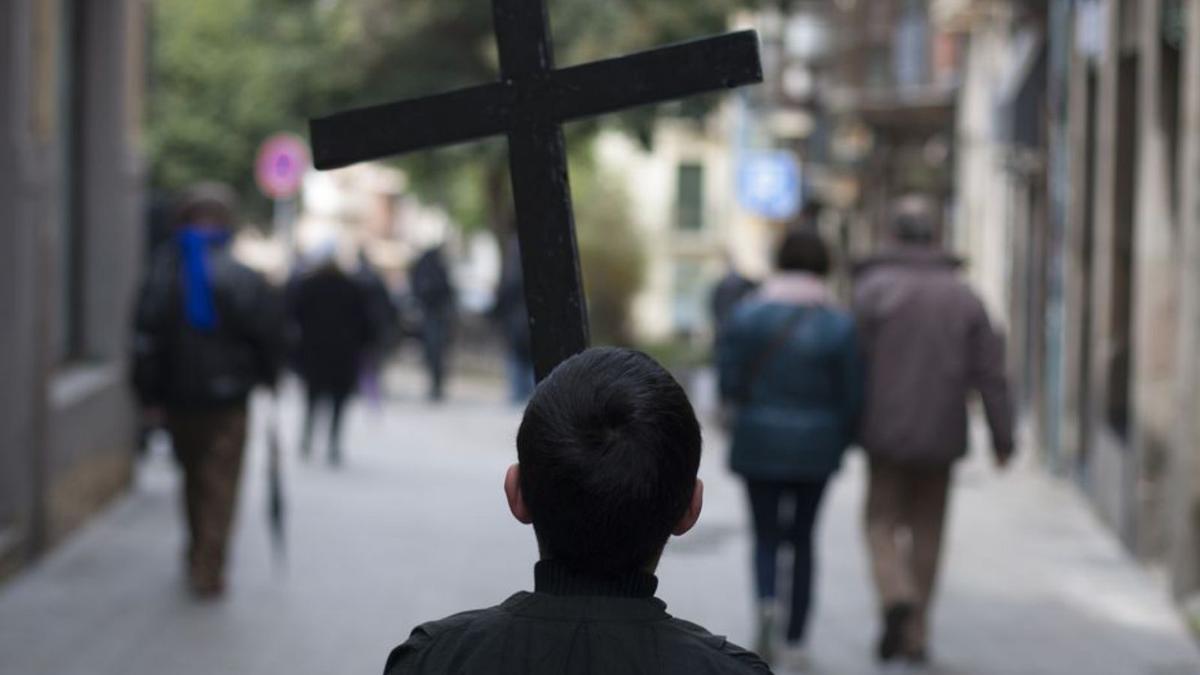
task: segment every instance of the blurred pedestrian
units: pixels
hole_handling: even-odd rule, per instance
[[[724,260],[726,272],[713,288],[709,299],[715,339],[719,343],[721,333],[735,307],[744,299],[755,291],[758,284],[739,272],[731,255],[727,253]]]
[[[509,383],[510,400],[514,403],[524,403],[532,394],[535,382],[529,321],[524,289],[519,247],[515,239],[509,245],[500,280],[495,293],[495,304],[491,313],[504,335],[506,351],[506,371]]]
[[[421,336],[425,362],[429,378],[429,399],[436,402],[443,400],[447,356],[451,335],[451,327],[456,301],[454,290],[441,246],[437,246],[428,250],[420,256],[410,271],[410,282],[411,290],[422,310]]]
[[[789,667],[804,667],[804,643],[813,594],[815,524],[828,481],[839,468],[843,453],[852,440],[861,407],[863,378],[854,322],[849,312],[838,307],[823,279],[830,271],[830,258],[824,242],[811,231],[793,231],[785,236],[777,251],[777,270],[760,289],[734,310],[718,345],[718,361],[722,396],[735,407],[730,460],[732,470],[744,479],[753,518],[755,582],[759,603],[757,652],[768,660]],[[783,606],[777,605],[778,556],[782,548],[793,554],[789,601]],[[786,629],[777,634],[778,619],[786,620]],[[775,648],[782,636],[783,650]]]
[[[1004,468],[1013,455],[1013,419],[1005,366],[1003,338],[993,329],[982,302],[959,277],[960,261],[939,248],[936,212],[930,200],[911,195],[897,202],[890,225],[894,245],[860,267],[857,274],[854,305],[869,372],[861,441],[869,457],[870,474],[866,513],[867,533],[884,626],[876,653],[882,661],[901,659],[920,664],[928,660],[929,616],[937,574],[952,467],[966,452],[968,433],[967,397],[973,389],[982,395],[996,460]]]
[[[376,405],[382,405],[384,372],[390,352],[399,339],[400,329],[399,309],[386,282],[371,262],[363,248],[358,251],[358,264],[353,277],[366,294],[370,327],[371,341],[364,352],[361,376],[363,393]]]
[[[164,415],[176,457],[184,472],[184,504],[190,540],[186,552],[187,577],[192,591],[199,597],[218,597],[225,588],[225,569],[247,431],[247,401],[251,392],[259,383],[274,386],[282,354],[282,315],[280,298],[263,277],[233,259],[229,247],[235,212],[233,191],[223,185],[203,184],[188,191],[174,212],[175,236],[155,252],[139,294],[134,327],[133,381],[142,405]]]
[[[357,383],[367,350],[373,339],[371,310],[368,292],[360,283],[341,270],[336,259],[336,243],[331,241],[319,245],[314,252],[311,267],[290,286],[288,296],[288,313],[294,329],[293,362],[306,388],[306,408],[301,440],[301,453],[304,458],[310,457],[317,416],[326,408],[329,415],[328,460],[331,465],[340,465],[342,457],[341,429],[345,407]]]

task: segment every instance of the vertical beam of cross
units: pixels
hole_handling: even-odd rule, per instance
[[[510,167],[520,244],[526,301],[528,307],[536,379],[542,380],[558,363],[587,348],[589,335],[586,305],[582,284],[569,186],[565,143],[560,125],[555,121],[518,115],[508,133]],[[553,69],[553,51],[545,5],[542,0],[494,0],[494,21],[500,59],[501,78],[505,83],[533,81],[547,76]],[[517,92],[518,100],[527,90]]]

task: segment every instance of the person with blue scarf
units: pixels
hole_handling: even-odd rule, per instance
[[[234,219],[233,192],[225,186],[204,184],[187,191],[174,216],[175,235],[155,252],[138,297],[134,331],[132,380],[141,404],[155,417],[163,417],[184,476],[184,502],[189,538],[185,554],[187,583],[198,598],[220,597],[225,587],[225,568],[247,430],[247,404],[250,393],[259,385],[273,386],[281,364],[283,332],[282,300],[264,277],[233,259],[229,246]]]

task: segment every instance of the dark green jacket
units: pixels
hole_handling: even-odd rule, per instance
[[[839,468],[842,455],[854,439],[863,399],[864,377],[854,321],[849,313],[826,305],[799,305],[751,299],[740,305],[728,323],[718,346],[718,363],[722,396],[736,406],[730,461],[731,470],[749,479],[776,481],[817,480],[827,478]],[[787,336],[773,352],[771,345],[791,318],[797,318]],[[763,355],[768,354],[755,375],[752,371]]]
[[[462,613],[417,627],[406,642],[392,651],[385,667],[385,675],[717,675],[762,675],[771,673],[766,664],[753,654],[693,624],[669,616],[664,603],[653,597],[658,579],[643,573],[619,579],[596,579],[575,575],[559,564],[543,561],[535,567],[535,592],[518,593],[496,607]]]

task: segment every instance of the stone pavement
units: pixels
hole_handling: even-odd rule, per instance
[[[388,401],[382,415],[360,404],[348,419],[348,463],[340,471],[288,457],[289,541],[285,559],[272,557],[264,514],[261,414],[256,416],[255,442],[244,482],[230,596],[220,603],[196,604],[182,591],[175,473],[163,452],[146,459],[132,492],[38,564],[0,590],[0,675],[275,674],[379,673],[387,653],[418,622],[501,600],[514,590],[529,587],[535,550],[531,532],[507,516],[501,491],[502,472],[512,460],[518,410],[498,404],[498,389],[459,386],[451,405],[435,408],[411,398]],[[1161,589],[1118,548],[1071,490],[1026,467],[1000,477],[982,460],[960,469],[941,599],[935,623],[936,672],[988,675],[1074,674],[1161,675],[1200,673],[1200,656]],[[660,595],[676,613],[745,644],[752,635],[747,522],[740,485],[723,469],[724,447],[718,433],[709,429],[702,472],[707,484],[705,513],[696,531],[671,543],[661,569]],[[868,656],[877,627],[859,526],[863,465],[854,457],[833,487],[823,515],[818,605],[812,639],[818,672],[842,675],[879,672]],[[289,388],[282,407],[285,440],[295,443],[298,394]]]

